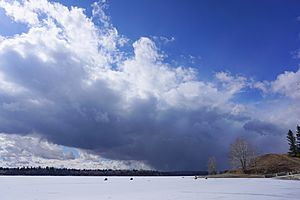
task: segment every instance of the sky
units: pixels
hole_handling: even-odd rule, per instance
[[[286,135],[289,128],[294,130],[300,119],[300,76],[299,61],[300,55],[299,2],[293,0],[285,1],[268,0],[258,1],[184,1],[158,0],[98,1],[1,0],[0,6],[0,166],[48,166],[78,168],[149,169],[166,170],[206,170],[208,157],[215,156],[220,170],[228,167],[228,148],[237,137],[244,137],[255,146],[259,153],[283,153],[287,151]]]

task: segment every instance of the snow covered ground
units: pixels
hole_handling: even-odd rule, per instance
[[[296,181],[269,179],[211,179],[199,179],[195,180],[191,177],[135,177],[131,182],[129,177],[108,177],[108,181],[104,181],[104,177],[22,177],[20,176],[16,177],[0,176],[0,200],[94,200],[107,200],[105,199],[115,200],[202,200],[218,199],[225,200],[286,200],[299,200],[300,194],[300,181]]]

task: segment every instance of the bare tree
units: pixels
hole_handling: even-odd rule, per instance
[[[256,156],[256,154],[254,148],[246,139],[239,137],[230,145],[230,156],[229,154],[231,165],[232,163],[233,167],[241,168],[244,173],[246,171],[248,166],[252,163]]]
[[[208,174],[212,175],[217,174],[217,165],[215,157],[209,157],[208,162]]]

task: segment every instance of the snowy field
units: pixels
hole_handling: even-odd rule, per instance
[[[199,179],[195,180],[191,177],[135,177],[131,182],[129,177],[108,177],[108,181],[104,181],[104,177],[14,177],[0,176],[0,200],[80,200],[104,200],[108,199],[113,200],[202,200],[218,199],[223,200],[282,200],[300,200],[300,181],[279,180],[271,179]]]

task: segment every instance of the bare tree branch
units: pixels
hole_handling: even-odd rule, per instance
[[[215,157],[209,157],[208,162],[208,174],[213,175],[213,174],[217,174],[217,165]]]
[[[256,155],[254,148],[251,144],[246,141],[246,139],[238,137],[230,146],[230,156],[229,154],[230,161],[233,167],[241,168],[244,173],[252,162],[253,164],[253,159],[255,159]]]

